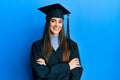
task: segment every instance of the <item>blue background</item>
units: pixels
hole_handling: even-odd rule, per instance
[[[43,33],[45,20],[45,15],[37,10],[39,7],[54,3],[60,3],[66,7],[72,13],[70,16],[70,26],[71,38],[78,43],[80,54],[82,65],[84,69],[83,75],[81,80],[120,80],[120,75],[119,77],[120,71],[120,19],[120,0],[1,0],[0,3],[0,80],[32,80],[32,75],[30,63],[30,51],[32,43],[32,42],[37,40],[41,38]]]

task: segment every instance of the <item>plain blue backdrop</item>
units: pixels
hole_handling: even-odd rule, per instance
[[[71,38],[78,43],[80,54],[82,65],[84,69],[83,73],[82,78],[81,80],[120,80],[120,75],[119,77],[120,71],[120,0],[1,0],[0,3],[0,80],[32,80],[32,75],[30,61],[30,51],[32,43],[32,42],[37,40],[41,38],[43,33],[45,20],[45,15],[37,10],[37,8],[50,4],[55,3],[60,3],[66,7],[72,14],[70,16],[70,28]],[[66,15],[65,18],[66,20]]]

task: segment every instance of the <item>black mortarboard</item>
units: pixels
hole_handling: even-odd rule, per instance
[[[67,15],[68,16],[67,19],[67,34],[68,38],[70,38],[69,29],[69,17],[70,12],[61,5],[59,3],[55,4],[54,4],[46,6],[45,6],[37,9],[43,12],[45,15],[46,13],[46,20],[48,20],[53,17],[62,18],[64,19],[64,15]]]

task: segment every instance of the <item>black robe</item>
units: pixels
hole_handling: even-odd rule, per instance
[[[58,47],[56,51],[53,49],[52,48],[52,53],[49,58],[48,63],[47,65],[41,65],[37,63],[36,64],[36,60],[39,58],[43,58],[44,59],[42,51],[43,49],[43,40],[39,40],[37,41],[32,44],[31,55],[31,63],[32,67],[33,75],[34,80],[80,80],[82,73],[83,70],[82,67],[78,67],[71,70],[70,69],[69,64],[67,63],[62,62],[62,50],[60,46]],[[69,40],[68,42],[71,53],[70,54],[70,60],[74,58],[79,58],[79,60],[80,60],[78,48],[77,43],[73,42],[75,41]]]

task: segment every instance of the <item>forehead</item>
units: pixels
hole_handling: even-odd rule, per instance
[[[52,17],[51,20],[64,20],[62,18]]]

